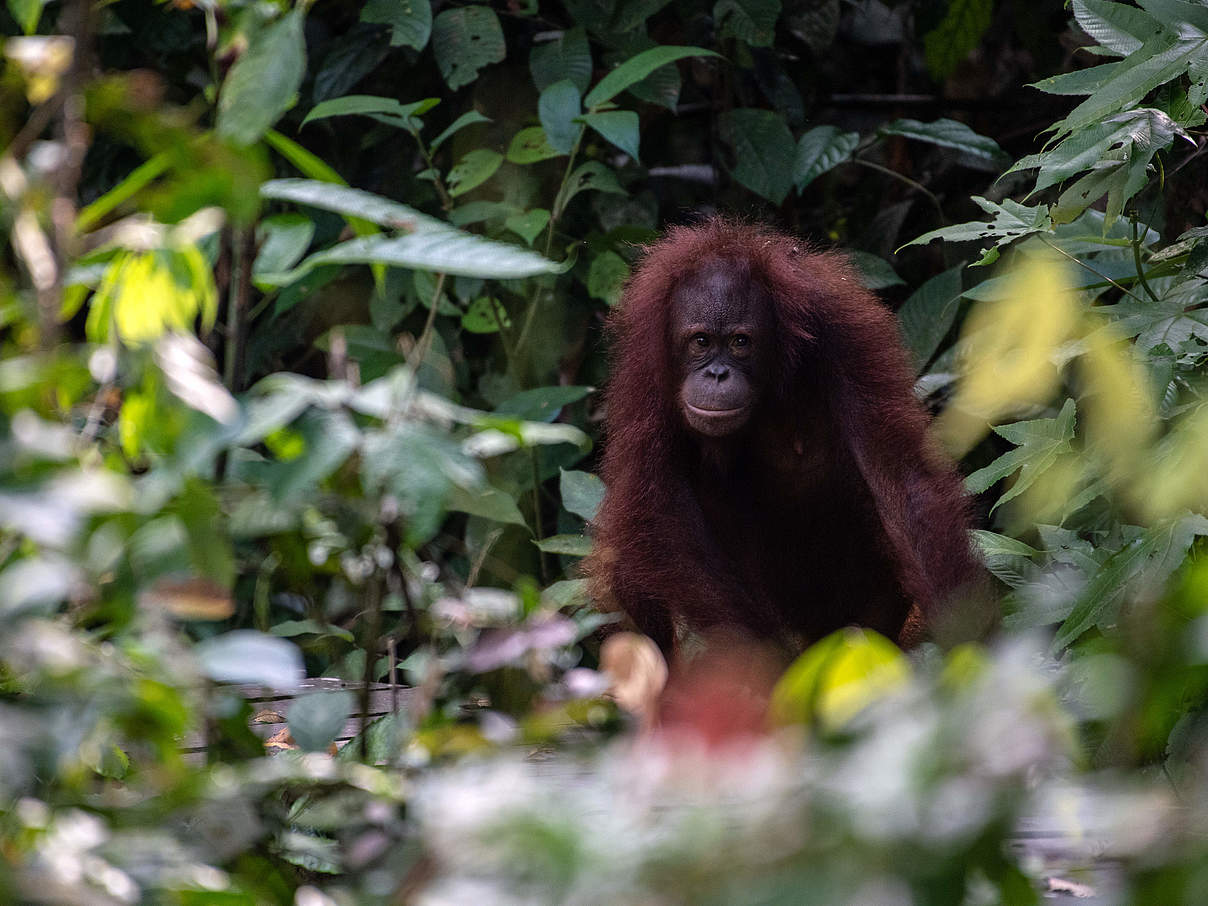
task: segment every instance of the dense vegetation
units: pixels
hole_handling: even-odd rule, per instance
[[[946,0],[580,0],[452,5],[415,0],[339,3],[8,0],[0,12],[0,228],[0,900],[61,903],[1036,902],[1045,879],[1101,862],[1089,881],[1128,902],[1197,903],[1208,886],[1208,571],[1199,553],[1208,534],[1208,307],[1208,4],[1202,0]],[[1002,591],[1004,632],[993,646],[902,654],[870,634],[844,633],[812,647],[776,687],[773,731],[712,749],[678,738],[633,743],[599,673],[593,634],[602,622],[574,574],[602,488],[592,469],[607,355],[600,329],[640,245],[665,224],[715,210],[750,215],[851,250],[866,280],[896,309],[941,441],[961,460],[984,517],[976,540]],[[328,755],[357,698],[349,691],[311,692],[288,709],[292,749],[268,756],[236,682],[292,690],[303,676],[407,684],[407,705]],[[1012,843],[1035,821],[1072,841],[1054,865]]]

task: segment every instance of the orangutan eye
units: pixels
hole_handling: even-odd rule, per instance
[[[749,346],[750,340],[749,335],[739,334],[733,337],[731,341],[732,346],[740,348]]]
[[[696,346],[702,348],[709,346],[709,339],[707,335],[703,333],[696,333],[691,338],[691,342]]]

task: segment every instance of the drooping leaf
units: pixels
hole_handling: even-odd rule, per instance
[[[527,527],[527,523],[515,500],[511,496],[496,488],[488,486],[477,490],[468,490],[454,486],[447,502],[448,509],[464,513],[502,523]]]
[[[556,386],[536,388],[519,393],[499,405],[494,411],[496,415],[509,416],[527,421],[552,422],[558,415],[563,407],[584,398],[591,392],[593,388],[585,386],[560,385]]]
[[[939,146],[952,148],[969,155],[995,161],[1001,161],[1005,154],[994,140],[973,132],[967,125],[954,120],[941,118],[927,124],[913,119],[899,119],[882,126],[878,131],[881,135],[897,135]]]
[[[591,540],[585,536],[568,534],[558,534],[535,542],[536,546],[543,552],[567,556],[585,557],[590,556],[592,549]]]
[[[722,136],[734,151],[736,160],[733,169],[735,179],[750,190],[776,204],[783,202],[793,182],[796,148],[791,134],[782,117],[769,110],[749,108],[740,108],[723,113],[719,118],[719,128]]]
[[[239,145],[250,145],[257,141],[293,103],[305,73],[306,51],[303,29],[305,6],[299,6],[257,34],[252,44],[231,68],[225,80],[218,100],[217,133]]]
[[[538,112],[548,144],[562,154],[569,154],[580,131],[580,126],[574,122],[581,112],[580,91],[570,80],[562,80],[543,89],[538,102]]]
[[[502,61],[506,55],[506,46],[498,18],[493,10],[483,5],[442,10],[433,23],[432,44],[439,69],[450,89],[455,90],[474,81],[485,66]]]
[[[470,110],[460,116],[436,137],[430,142],[429,151],[434,154],[443,143],[463,128],[479,123],[492,122],[489,118],[475,110]]]

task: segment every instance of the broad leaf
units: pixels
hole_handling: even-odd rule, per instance
[[[444,10],[435,19],[432,36],[433,51],[440,71],[450,89],[455,90],[474,81],[485,66],[502,61],[506,55],[506,47],[501,27],[494,11],[484,6],[469,6]]]
[[[581,535],[561,534],[548,537],[534,543],[543,552],[567,556],[587,557],[592,553],[591,539]]]
[[[589,269],[587,284],[589,295],[604,302],[610,306],[614,306],[619,302],[623,286],[629,276],[630,270],[626,261],[614,251],[606,250],[593,259]]]
[[[793,139],[783,119],[774,112],[761,109],[741,108],[723,113],[719,119],[719,128],[722,136],[733,149],[736,157],[733,173],[736,180],[752,191],[776,204],[782,203],[792,185],[794,173],[793,167],[796,149]]]
[[[539,91],[543,92],[552,85],[563,80],[570,81],[581,94],[587,90],[592,74],[592,57],[585,31],[581,28],[574,28],[566,31],[554,40],[534,46],[530,56],[530,69],[534,83]]]
[[[928,69],[938,81],[950,76],[965,57],[977,47],[990,24],[994,6],[993,0],[949,0],[946,15],[935,28],[924,36],[924,53]]]
[[[567,78],[549,86],[542,91],[538,103],[538,113],[548,144],[562,154],[569,154],[582,128],[573,121],[581,114],[580,90]]]
[[[834,125],[825,125],[811,129],[804,133],[798,141],[793,169],[793,181],[799,192],[819,176],[850,159],[859,142],[859,134],[854,132],[844,132]]]
[[[346,690],[313,692],[298,698],[288,707],[287,718],[290,734],[301,749],[308,751],[325,751],[337,738],[355,704],[353,694]]]
[[[953,324],[960,302],[962,290],[961,273],[964,265],[958,265],[926,281],[902,306],[897,313],[903,336],[917,370],[921,371],[934,354],[940,343]]]
[[[219,97],[216,124],[218,134],[240,145],[249,145],[257,141],[293,103],[305,73],[306,63],[306,48],[303,33],[305,6],[300,5],[281,19],[257,33],[251,45],[232,67],[225,80]]]
[[[432,141],[429,146],[429,151],[434,154],[439,147],[448,139],[462,129],[473,124],[491,122],[489,118],[475,110],[470,110],[460,116],[436,137]]]
[[[206,676],[218,682],[253,683],[281,691],[296,689],[304,675],[302,656],[297,647],[288,641],[251,630],[236,630],[197,643],[192,650]]]
[[[521,130],[514,135],[506,154],[506,158],[509,162],[521,165],[531,164],[552,158],[568,152],[562,152],[552,147],[547,140],[544,129],[540,126],[532,126]]]
[[[631,111],[611,110],[612,111],[587,113],[577,119],[596,131],[608,141],[626,153],[636,161],[639,157],[639,122],[637,114]]]
[[[594,474],[581,471],[561,470],[560,481],[560,489],[563,505],[566,510],[579,516],[588,522],[594,520],[603,499],[605,491],[604,483]]]
[[[720,56],[714,52],[699,47],[666,45],[643,51],[611,71],[588,93],[583,102],[587,108],[593,109],[608,101],[630,86],[644,79],[657,68],[686,57],[703,56]]]
[[[1073,0],[1072,7],[1076,20],[1081,28],[1102,47],[1120,56],[1127,56],[1141,47],[1145,40],[1161,30],[1158,22],[1141,10],[1122,3],[1106,0]]]
[[[456,197],[480,185],[492,176],[504,161],[503,155],[488,149],[476,149],[467,153],[450,171],[446,179],[450,195]]]
[[[925,123],[911,119],[901,119],[893,121],[879,128],[878,132],[882,135],[896,135],[944,147],[952,148],[966,154],[991,160],[1001,160],[1005,154],[994,140],[976,133],[963,123],[954,120],[942,118],[930,123]]]
[[[775,36],[775,26],[781,10],[781,0],[718,0],[713,7],[713,19],[721,37],[735,37],[753,46],[767,47],[771,45]]]
[[[976,494],[986,490],[998,481],[1018,471],[1019,476],[1011,487],[994,505],[994,509],[1024,492],[1064,454],[1072,450],[1075,421],[1075,405],[1073,400],[1067,400],[1057,417],[1018,422],[993,428],[995,432],[1017,446],[1001,456],[989,465],[969,475],[966,480],[966,486],[970,492]]]
[[[500,404],[494,411],[497,415],[509,416],[527,421],[552,422],[561,411],[562,407],[578,401],[592,392],[592,387],[566,385],[537,388],[522,392]]]
[[[417,118],[440,103],[440,98],[428,98],[404,105],[395,99],[368,95],[348,95],[325,101],[313,107],[301,123],[302,127],[315,120],[333,116],[354,115],[388,114],[401,120],[399,124],[416,131],[421,125]]]

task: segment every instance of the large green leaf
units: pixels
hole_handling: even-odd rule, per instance
[[[281,179],[267,181],[261,186],[260,195],[267,200],[287,201],[358,218],[394,229],[405,229],[412,233],[417,233],[448,230],[450,225],[408,206],[359,189],[316,180],[298,179]]]
[[[562,154],[570,154],[581,128],[574,121],[581,113],[580,91],[575,84],[568,79],[563,79],[545,88],[540,95],[538,103],[538,113],[548,144]]]
[[[854,132],[844,132],[834,125],[822,125],[806,131],[798,141],[793,169],[793,181],[800,192],[817,177],[850,159],[859,142],[859,134]]]
[[[300,125],[305,126],[312,121],[333,116],[385,114],[401,120],[400,124],[412,129],[418,129],[421,124],[416,118],[441,103],[439,98],[427,98],[405,105],[392,98],[364,95],[348,95],[322,102],[311,109]]]
[[[443,10],[435,19],[432,36],[433,49],[440,72],[451,89],[455,90],[474,81],[485,66],[502,61],[506,55],[506,46],[500,24],[494,11],[484,5]]]
[[[356,238],[311,255],[291,272],[270,277],[278,286],[291,283],[317,266],[328,264],[378,264],[474,277],[505,279],[527,277],[542,273],[560,273],[563,267],[526,248],[494,241],[448,227],[438,231],[419,231],[395,237],[380,235]]]
[[[792,185],[794,174],[795,143],[783,119],[773,111],[750,108],[741,108],[723,113],[719,119],[719,128],[722,136],[733,149],[736,159],[733,169],[735,179],[752,191],[777,204],[782,202]]]
[[[906,243],[903,247],[927,243],[937,238],[953,242],[993,240],[993,247],[983,255],[977,264],[991,263],[997,256],[996,249],[1000,246],[1032,233],[1047,232],[1052,225],[1047,206],[1028,207],[1007,198],[999,205],[979,196],[972,196],[972,200],[993,217],[990,223],[976,221],[958,224],[933,230]]]
[[[361,14],[361,21],[366,23],[385,24],[391,26],[391,38],[390,42],[392,46],[409,46],[418,51],[426,47],[432,28],[432,14],[430,0],[367,0]]]
[[[500,404],[493,412],[498,415],[509,416],[528,421],[551,422],[557,417],[563,407],[583,398],[593,391],[589,386],[558,385],[536,388],[519,393]]]
[[[561,470],[560,481],[560,491],[564,508],[569,512],[579,516],[588,522],[594,520],[604,496],[605,487],[602,481],[595,475],[587,472],[571,470]]]
[[[303,33],[305,6],[300,4],[296,9],[256,34],[250,46],[232,67],[224,82],[218,103],[216,127],[219,134],[238,144],[249,145],[258,140],[294,102],[306,69],[306,48]]]
[[[666,45],[643,51],[625,62],[602,78],[584,99],[583,103],[589,109],[598,107],[632,85],[644,79],[652,72],[660,67],[686,57],[703,56],[720,56],[714,52],[699,47]]]
[[[1146,39],[1160,31],[1161,27],[1154,19],[1141,10],[1112,0],[1073,0],[1072,7],[1076,20],[1081,28],[1101,46],[1120,56],[1126,56],[1141,47]]]
[[[930,123],[924,123],[911,119],[899,119],[882,126],[878,131],[880,135],[897,135],[939,146],[952,148],[966,154],[991,160],[1001,160],[1005,154],[994,140],[976,133],[963,123],[949,119],[942,118]]]
[[[586,113],[578,119],[589,126],[611,143],[625,152],[635,160],[639,160],[639,120],[636,112],[620,110],[609,110],[611,111]]]
[[[932,357],[953,323],[960,303],[962,287],[961,276],[963,265],[958,265],[926,281],[915,293],[911,295],[898,311],[898,317],[906,345],[918,370],[922,369]]]
[[[530,70],[537,89],[542,92],[557,82],[568,80],[577,88],[580,95],[587,90],[592,75],[592,59],[589,44],[584,30],[579,27],[564,31],[560,36],[551,41],[534,46],[530,56]]]

